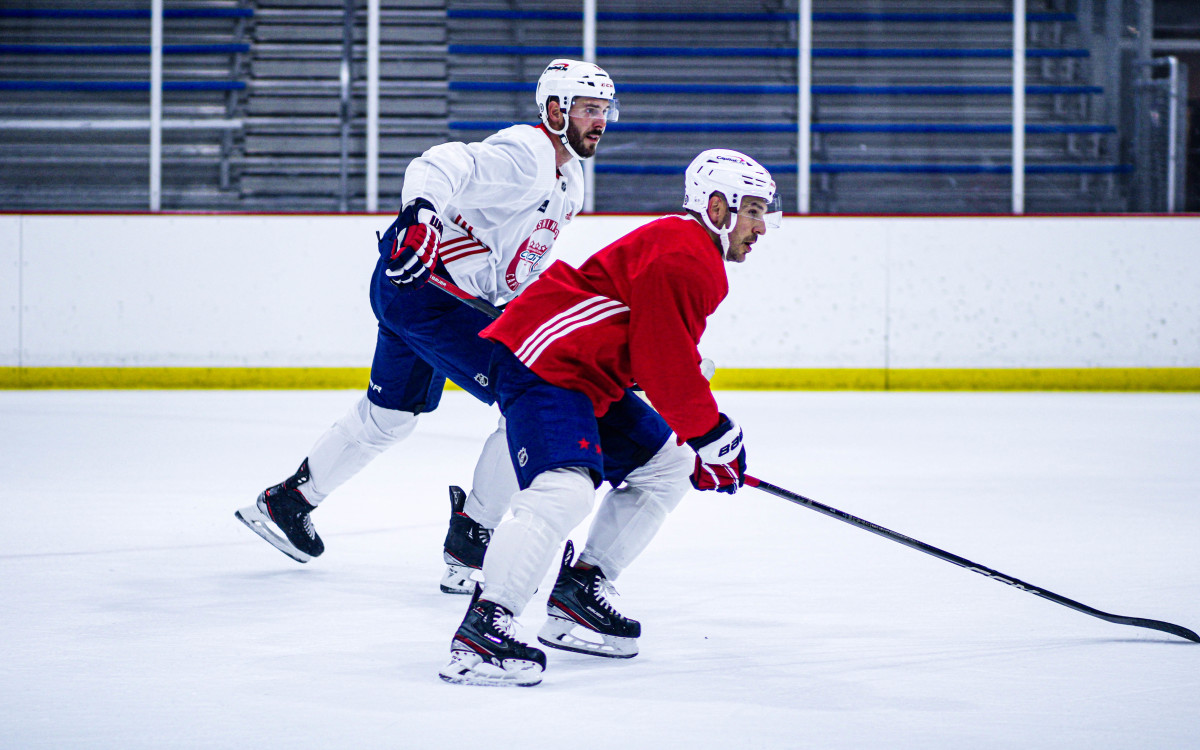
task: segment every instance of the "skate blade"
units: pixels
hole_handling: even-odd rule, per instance
[[[528,687],[540,684],[543,670],[537,663],[521,660],[506,660],[507,669],[487,662],[476,653],[461,651],[452,651],[450,662],[439,671],[439,677],[446,682],[453,684],[502,687]]]
[[[550,616],[539,632],[538,641],[545,645],[556,649],[608,658],[626,659],[638,655],[637,639],[605,635],[591,630],[573,621]],[[590,637],[589,640],[576,635],[577,631]]]
[[[298,549],[285,538],[274,532],[270,526],[270,520],[256,505],[252,505],[235,512],[235,517],[266,541],[289,557],[301,563],[306,563],[311,560],[311,556]]]
[[[440,588],[443,593],[452,594],[461,594],[470,595],[474,592],[477,582],[482,582],[482,573],[476,569],[448,562],[446,570],[441,581]]]

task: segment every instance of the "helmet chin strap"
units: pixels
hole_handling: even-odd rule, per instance
[[[582,161],[592,158],[589,156],[585,156],[577,152],[567,137],[567,131],[569,127],[569,115],[560,109],[560,112],[563,114],[564,124],[561,130],[554,130],[550,125],[548,120],[544,123],[548,131],[558,136],[561,142],[574,157]]]

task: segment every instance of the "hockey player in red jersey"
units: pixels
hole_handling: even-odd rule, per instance
[[[549,616],[538,640],[550,647],[610,657],[636,656],[640,624],[616,611],[606,597],[612,582],[646,546],[689,487],[733,493],[744,483],[746,455],[739,426],[720,412],[701,369],[697,346],[709,317],[729,292],[724,262],[743,262],[768,227],[779,223],[775,185],[766,169],[735,150],[708,150],[699,155],[686,170],[685,215],[659,218],[617,240],[574,269],[561,261],[552,265],[480,335],[499,344],[489,372],[508,426],[507,439],[520,490],[511,499],[512,514],[495,529],[483,563],[484,580],[451,644],[451,660],[439,675],[453,684],[537,685],[545,668],[545,653],[516,639],[512,619],[524,610],[566,536],[591,512],[597,487],[605,480],[611,484],[589,529],[587,543],[576,561],[569,542],[547,606]],[[639,384],[653,409],[630,390]]]

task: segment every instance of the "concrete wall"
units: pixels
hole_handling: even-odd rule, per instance
[[[1200,368],[1200,217],[931,218],[793,217],[741,266],[729,266],[732,291],[702,341],[702,351],[724,368]],[[367,282],[376,257],[374,232],[387,226],[390,216],[138,215],[2,215],[0,219],[0,367],[367,367],[374,343],[374,320],[367,301]],[[563,230],[556,256],[575,263],[649,217],[582,217]]]

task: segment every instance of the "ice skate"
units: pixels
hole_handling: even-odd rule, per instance
[[[309,481],[310,477],[306,458],[295,474],[283,482],[266,489],[258,496],[256,504],[236,511],[235,516],[266,541],[296,561],[305,563],[323,553],[325,546],[313,527],[310,514],[314,507],[308,503],[297,488]]]
[[[485,552],[492,532],[473,520],[463,511],[467,495],[459,486],[449,486],[449,493],[452,512],[444,546],[444,560],[447,565],[440,587],[442,592],[450,594],[472,594],[478,582],[473,574],[481,569]]]
[[[480,590],[477,586],[470,607],[451,644],[451,661],[438,673],[442,680],[456,684],[499,686],[532,686],[540,683],[546,664],[545,653],[538,648],[529,646],[516,639],[512,613],[505,607],[480,599]]]
[[[598,566],[585,571],[572,568],[573,544],[567,541],[561,569],[547,604],[548,620],[539,632],[538,641],[553,648],[611,658],[631,658],[638,653],[637,641],[641,630],[639,622],[625,617],[614,609],[606,598],[607,594],[615,594],[615,590]]]

